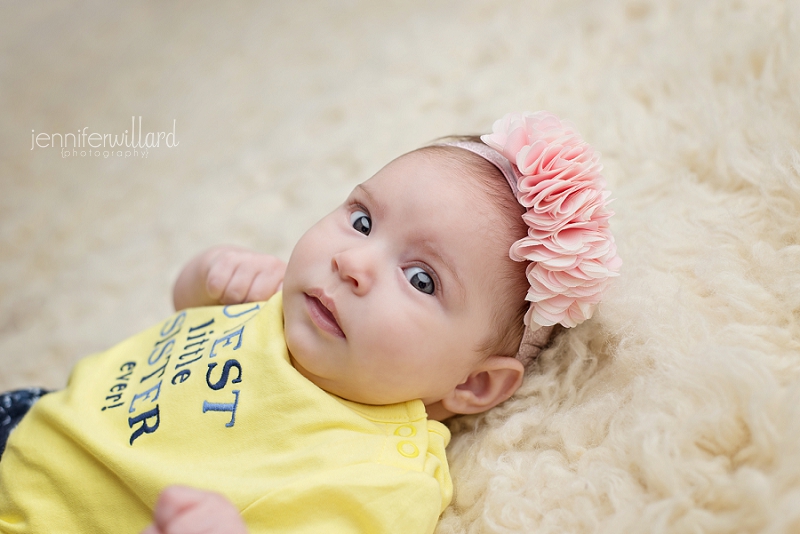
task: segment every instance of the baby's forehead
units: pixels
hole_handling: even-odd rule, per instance
[[[469,167],[469,160],[458,156],[463,150],[449,147],[431,147],[406,154],[394,160],[368,180],[356,187],[355,193],[365,195],[379,215],[386,213],[396,218],[393,223],[405,225],[410,234],[418,234],[419,238],[440,242],[442,247],[457,249],[477,249],[507,257],[508,249],[515,238],[509,228],[509,218],[519,218],[518,209],[511,209],[507,215],[502,212],[509,207],[515,208],[513,196],[502,176],[477,177],[472,174],[478,171]]]
[[[454,146],[442,145],[431,145],[419,148],[404,154],[391,161],[389,165],[401,163],[423,166],[443,166],[461,171],[475,171],[474,166],[484,160],[475,154],[460,148]]]
[[[412,206],[419,205],[419,211],[443,213],[452,219],[461,219],[464,225],[479,224],[478,230],[496,230],[494,238],[504,240],[505,234],[514,234],[519,232],[509,230],[509,226],[516,226],[518,231],[522,212],[510,188],[501,174],[491,163],[468,151],[453,146],[429,146],[405,154],[393,160],[373,176],[358,186],[375,196],[391,197],[393,206],[401,207],[405,204]]]
[[[383,170],[354,188],[353,195],[365,197],[371,204],[371,208],[378,215],[390,213],[406,217],[402,222],[409,225],[418,222],[435,221],[441,224],[453,224],[470,225],[469,221],[477,222],[476,218],[483,218],[491,214],[492,208],[488,197],[471,181],[453,177],[440,168],[412,163],[408,164],[387,165]]]
[[[442,179],[446,187],[466,191],[477,201],[489,201],[493,193],[483,186],[487,183],[491,183],[507,193],[509,201],[513,200],[512,194],[502,177],[492,164],[473,153],[456,147],[434,145],[421,148],[402,155],[391,161],[378,172],[361,184],[376,188],[390,186],[395,187],[405,185],[416,188],[426,185],[413,178],[425,178],[431,181]]]

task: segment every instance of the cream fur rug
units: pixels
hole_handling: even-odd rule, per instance
[[[616,198],[612,224],[625,265],[611,293],[593,320],[559,338],[512,401],[483,417],[457,421],[450,454],[457,491],[438,532],[800,532],[800,3],[796,0],[558,0],[518,1],[187,3],[72,3],[38,0],[0,5],[0,352],[3,363],[0,390],[31,385],[62,387],[74,362],[159,320],[171,312],[170,286],[182,263],[202,248],[224,241],[245,245],[287,257],[302,232],[390,159],[444,134],[486,132],[494,119],[511,110],[549,110],[571,120],[604,155],[605,175]],[[152,148],[146,158],[62,157],[57,147],[31,147],[31,133],[118,133],[131,128],[131,116],[142,117],[142,132],[174,132],[179,146]]]

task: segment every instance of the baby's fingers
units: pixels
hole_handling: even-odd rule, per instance
[[[208,270],[206,277],[206,290],[209,297],[215,301],[219,302],[231,280],[240,262],[236,254],[227,251],[221,253],[215,257]]]
[[[213,257],[209,263],[206,279],[206,291],[212,301],[222,304],[235,304],[260,300],[267,300],[274,294],[282,282],[287,265],[281,260],[271,255],[254,253],[243,249],[228,249]]]
[[[246,533],[246,528],[233,504],[222,496],[214,493],[181,486],[172,486],[163,491],[158,500],[154,515],[156,532],[167,534],[181,534]]]
[[[250,302],[267,300],[276,293],[283,279],[283,271],[260,271],[255,277],[249,289],[244,302]]]
[[[236,304],[244,302],[250,288],[258,274],[257,267],[249,263],[240,263],[236,268],[226,286],[222,294],[219,298],[219,302],[223,304]]]

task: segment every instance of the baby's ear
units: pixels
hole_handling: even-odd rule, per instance
[[[453,414],[474,414],[486,411],[506,400],[514,394],[521,384],[524,376],[524,367],[520,361],[513,357],[493,355],[481,362],[463,383],[458,385],[449,395],[442,399],[441,406]]]

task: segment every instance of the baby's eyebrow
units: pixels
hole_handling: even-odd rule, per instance
[[[456,283],[458,297],[463,300],[465,293],[465,287],[457,271],[454,267],[452,262],[445,258],[440,252],[436,244],[426,239],[422,239],[420,242],[420,246],[424,251],[427,254],[433,257],[439,265],[441,265],[450,273],[451,277]]]
[[[354,189],[354,193],[363,194],[367,199],[370,206],[370,211],[378,215],[385,213],[385,209],[383,204],[378,200],[366,186],[362,183],[357,185]]]

